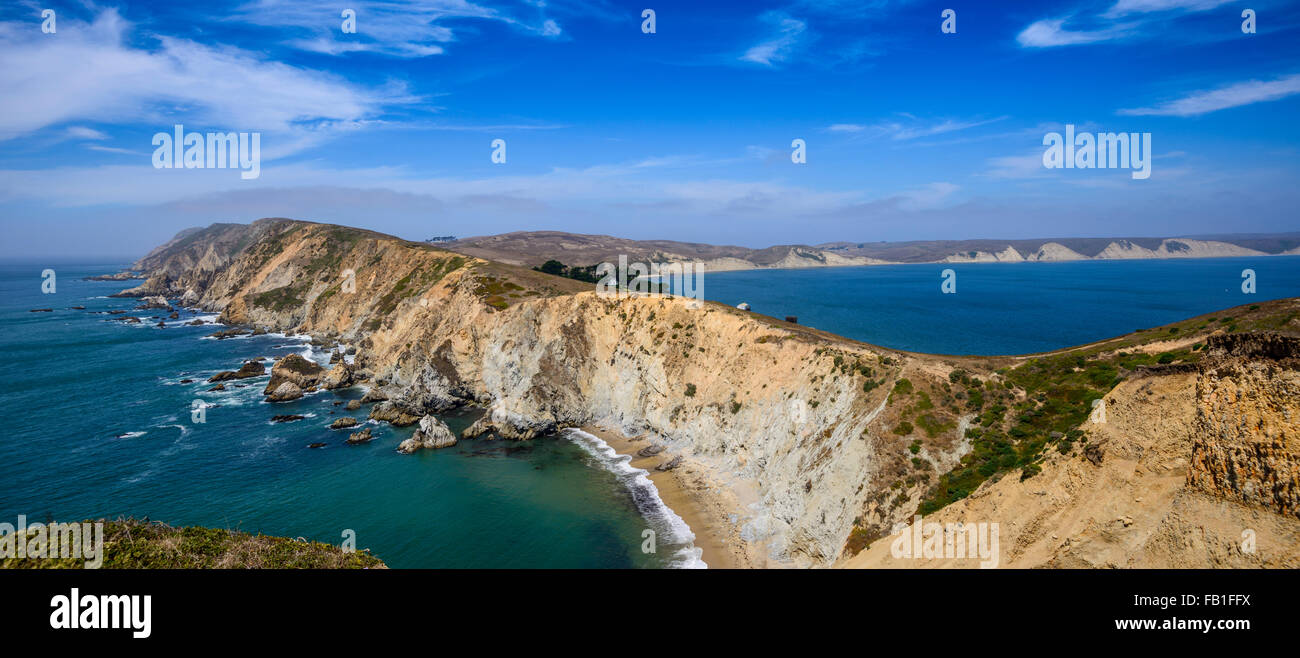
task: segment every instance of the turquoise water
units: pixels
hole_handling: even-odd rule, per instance
[[[798,323],[877,345],[926,353],[992,355],[1042,352],[1094,341],[1239,305],[1300,295],[1300,255],[1250,258],[1023,263],[933,264],[705,273],[703,297],[731,305],[748,302],[752,311],[779,318],[796,315]],[[956,293],[946,294],[940,290],[945,268],[955,271]],[[1255,271],[1256,293],[1242,293],[1242,273],[1246,268]]]
[[[376,440],[366,445],[346,446],[347,432],[325,428],[334,418],[349,414],[332,402],[361,397],[361,389],[318,393],[290,403],[265,404],[260,393],[267,377],[242,381],[248,386],[211,394],[206,379],[217,371],[235,369],[246,359],[294,352],[325,360],[302,341],[273,335],[220,340],[202,339],[219,326],[179,326],[197,314],[185,311],[175,326],[125,325],[95,311],[134,308],[136,300],[102,298],[137,282],[85,282],[80,277],[117,271],[122,264],[30,264],[0,263],[0,349],[7,366],[0,384],[0,421],[7,437],[0,444],[0,519],[13,524],[20,513],[35,521],[131,516],[340,543],[345,529],[355,530],[357,543],[395,567],[660,567],[684,561],[689,538],[674,531],[643,476],[592,447],[590,439],[554,437],[528,442],[469,440],[447,449],[399,456],[395,446],[414,429],[372,425]],[[57,293],[42,294],[40,272],[48,266],[57,270]],[[642,554],[642,531],[648,527],[658,530],[658,552]],[[218,406],[206,409],[206,423],[192,423],[191,404],[196,398]],[[285,425],[268,422],[277,413],[311,416]],[[473,419],[461,414],[444,418],[457,433]],[[369,404],[351,414],[364,422]],[[143,319],[159,311],[131,311]],[[49,306],[51,313],[28,312]]]

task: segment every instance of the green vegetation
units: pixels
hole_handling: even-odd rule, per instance
[[[363,568],[384,567],[382,561],[366,552],[345,552],[339,547],[324,543],[201,527],[173,527],[163,523],[127,518],[104,522],[103,568],[118,569],[237,568],[316,569]],[[47,569],[82,569],[86,561],[85,557],[57,559],[11,558],[0,560],[0,568]]]
[[[967,389],[968,407],[978,412],[987,404],[984,393],[992,397],[993,404],[979,414],[978,426],[966,430],[973,448],[953,470],[942,476],[921,503],[917,513],[930,514],[955,501],[966,497],[987,479],[1019,468],[1022,480],[1038,473],[1045,448],[1054,444],[1060,452],[1068,452],[1082,435],[1076,428],[1088,418],[1094,400],[1101,399],[1124,378],[1122,373],[1142,367],[1195,362],[1201,355],[1189,349],[1179,349],[1154,355],[1141,352],[1109,352],[1100,345],[1093,348],[1031,359],[1014,368],[999,371],[1006,378],[1007,390],[985,387]],[[916,420],[929,437],[931,432],[947,429],[947,425],[934,425],[934,420],[927,415]],[[957,375],[955,370],[949,380],[955,382],[968,382],[964,373]]]
[[[688,397],[694,397],[696,394],[696,385],[692,383],[688,383],[686,387],[685,394]]]
[[[306,286],[299,284],[291,284],[252,295],[249,299],[253,306],[264,308],[279,312],[297,309],[305,304]]]
[[[600,280],[596,275],[596,270],[599,265],[581,266],[565,266],[561,261],[551,259],[541,266],[533,268],[534,270],[545,273],[591,283],[595,283]]]

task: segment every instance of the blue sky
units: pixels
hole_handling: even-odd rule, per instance
[[[1127,0],[1044,2],[745,1],[741,2],[541,0],[495,3],[468,0],[285,2],[274,1],[89,3],[9,1],[0,12],[0,228],[8,255],[137,255],[188,226],[280,215],[361,226],[412,238],[542,229],[745,245],[981,237],[1152,236],[1300,230],[1300,9],[1295,3],[1209,0]],[[1150,132],[1154,157],[1150,179],[1134,181],[1125,170],[1049,170],[1042,167],[1043,137],[1068,123],[1091,132]],[[193,132],[260,131],[261,176],[245,181],[234,170],[153,168],[151,136],[180,123]],[[807,164],[790,162],[793,139],[806,140]],[[941,34],[942,10],[956,11],[956,34]],[[640,32],[645,7],[656,10],[656,34]],[[491,162],[492,140],[506,140],[506,163]],[[357,13],[356,34],[341,31],[345,7]],[[41,32],[44,8],[56,11],[56,33]],[[1256,12],[1257,33],[1242,33],[1242,11]]]

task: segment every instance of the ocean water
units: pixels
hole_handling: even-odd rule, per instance
[[[299,339],[274,335],[217,340],[205,337],[220,326],[181,326],[192,318],[216,316],[188,311],[164,328],[155,328],[157,311],[130,311],[146,321],[134,326],[111,320],[106,310],[134,308],[138,300],[105,298],[137,282],[86,282],[81,277],[118,271],[124,264],[36,264],[0,263],[0,351],[8,365],[0,384],[0,422],[7,436],[0,444],[0,521],[16,524],[19,513],[37,521],[129,516],[341,543],[345,529],[354,531],[358,548],[368,548],[392,567],[468,568],[587,567],[638,568],[699,565],[688,528],[662,504],[641,470],[631,468],[593,436],[575,434],[526,442],[466,440],[451,448],[400,456],[394,448],[415,429],[370,424],[377,439],[365,445],[345,445],[349,431],[326,428],[333,419],[349,414],[364,422],[370,405],[350,414],[332,402],[361,397],[362,389],[318,393],[290,403],[266,404],[260,393],[269,377],[227,382],[227,392],[209,392],[208,376],[259,356],[278,357],[294,351],[324,364],[329,357]],[[41,293],[41,271],[52,266],[58,275],[55,294]],[[657,552],[642,554],[643,529],[657,530]],[[194,399],[209,403],[203,423],[191,422]],[[443,418],[457,433],[473,420],[468,415]],[[305,414],[307,419],[281,424],[269,422],[275,414]]]
[[[928,264],[704,273],[704,298],[732,305],[749,302],[752,311],[779,318],[795,315],[801,324],[881,346],[925,353],[982,355],[1021,354],[1048,351],[1099,340],[1243,304],[1300,295],[1300,255],[1244,258],[1016,263]],[[1243,269],[1255,271],[1255,294],[1242,293]],[[955,275],[956,293],[942,293],[943,271],[950,268]]]

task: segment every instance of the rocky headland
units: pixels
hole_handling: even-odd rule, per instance
[[[1292,486],[1298,457],[1293,392],[1294,342],[1274,349],[1229,349],[1236,337],[1300,335],[1300,306],[1295,299],[1267,302],[1048,355],[1017,357],[949,357],[896,352],[730,307],[657,296],[601,297],[587,284],[358,229],[272,218],[247,225],[224,224],[186,232],[134,265],[148,278],[121,296],[159,296],[220,314],[220,322],[245,330],[309,334],[322,343],[355,345],[354,357],[325,367],[292,354],[275,363],[264,392],[270,401],[295,399],[312,390],[366,383],[371,420],[419,427],[402,452],[444,447],[457,441],[435,415],[465,405],[483,414],[460,438],[534,440],[568,427],[598,428],[621,437],[649,437],[657,472],[680,480],[702,504],[703,522],[724,529],[749,565],[825,566],[860,563],[882,547],[893,526],[917,514],[957,514],[998,487],[1043,487],[1067,463],[1082,468],[1101,449],[1103,465],[1147,449],[1123,443],[1159,440],[1187,451],[1185,488],[1211,502],[1227,525],[1263,514],[1282,536],[1299,528]],[[1150,398],[1146,384],[1204,390],[1205,422],[1168,423],[1159,435],[1113,422],[1106,444],[1087,424],[1094,400],[1106,399],[1107,410],[1145,403],[1143,418],[1171,418],[1177,402]],[[1188,539],[1196,525],[1161,526],[1167,516],[1131,514],[1133,531],[1149,535],[1164,527],[1170,546]],[[1252,429],[1228,399],[1248,399],[1268,430]],[[1187,551],[1152,552],[1146,565],[1186,566]],[[1033,564],[1103,566],[1105,560],[1044,560]],[[1003,515],[1030,512],[1026,502]]]

